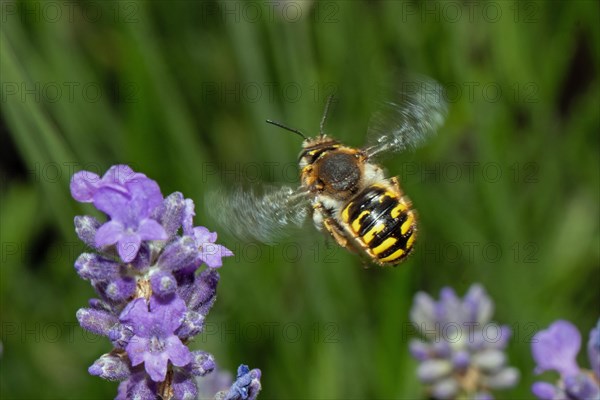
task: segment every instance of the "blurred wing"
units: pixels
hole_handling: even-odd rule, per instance
[[[230,232],[234,237],[244,241],[258,241],[272,245],[277,239],[288,235],[294,227],[298,228],[302,226],[310,210],[307,193],[296,190],[289,187],[259,186],[246,190],[238,188],[230,192],[220,191],[209,194],[206,204],[209,212],[219,223],[222,227]]]
[[[420,146],[430,137],[434,135],[436,131],[443,123],[447,113],[447,104],[444,99],[442,86],[435,81],[425,77],[419,77],[410,81],[404,81],[398,91],[392,96],[393,100],[384,103],[373,115],[369,123],[366,152],[370,158],[385,152],[398,152],[408,149],[414,149]]]

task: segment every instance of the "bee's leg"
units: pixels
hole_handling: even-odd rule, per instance
[[[332,216],[330,212],[319,202],[313,205],[314,211],[313,216],[313,220],[318,229],[321,230],[325,229],[329,234],[341,247],[346,248],[353,250],[349,247],[347,238],[345,236],[342,229]]]
[[[346,249],[351,252],[361,255],[362,264],[365,269],[370,267],[368,260],[365,259],[359,243],[346,236],[344,229],[340,224],[333,216],[330,211],[326,209],[319,203],[314,206],[315,210],[315,214],[319,214],[321,224],[321,228],[324,228],[337,243],[341,247]]]
[[[346,249],[351,252],[359,254],[363,268],[367,269],[371,266],[369,262],[365,257],[359,246],[359,244],[355,241],[347,238],[344,234],[343,228],[339,224],[334,218],[330,217],[324,220],[324,225],[329,233],[336,241],[340,246]]]
[[[356,251],[349,245],[348,239],[344,236],[343,232],[337,223],[333,218],[329,217],[324,220],[324,226],[327,231],[341,247],[348,249],[352,251]]]
[[[320,202],[316,202],[318,203],[313,204],[313,222],[317,230],[321,231],[325,228],[326,229],[324,221],[325,217],[324,216],[325,209]],[[329,249],[331,244],[329,236],[325,236],[325,244],[327,249]],[[334,235],[329,235],[332,236]]]

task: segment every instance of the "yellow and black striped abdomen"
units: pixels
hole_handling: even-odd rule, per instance
[[[411,251],[416,235],[416,223],[415,214],[409,203],[390,187],[378,184],[374,184],[368,187],[353,197],[343,209],[341,215],[342,222],[348,234],[352,235],[369,257],[376,263],[382,266],[393,266],[405,259]]]

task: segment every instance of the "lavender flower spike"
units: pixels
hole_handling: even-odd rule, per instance
[[[576,358],[581,346],[581,335],[575,326],[568,321],[558,320],[552,324],[545,330],[540,331],[534,336],[532,346],[532,353],[537,366],[535,371],[539,374],[548,370],[554,370],[560,373],[560,380],[555,384],[544,382],[536,382],[532,387],[532,391],[539,399],[548,400],[567,398],[573,400],[600,400],[600,372],[598,368],[600,353],[600,345],[598,334],[600,327],[600,323],[591,331],[588,346],[588,354],[593,371],[581,369],[576,362]]]
[[[121,381],[116,399],[163,399],[167,400],[194,399],[198,394],[197,377],[210,374],[215,368],[214,356],[199,350],[192,352],[186,344],[203,330],[204,321],[216,297],[219,274],[217,268],[222,266],[222,258],[233,255],[231,251],[216,242],[217,234],[201,226],[193,227],[194,207],[193,201],[176,192],[164,198],[156,182],[124,165],[118,165],[110,168],[103,177],[87,171],[80,171],[73,176],[71,183],[72,196],[78,201],[92,204],[107,216],[104,222],[88,216],[75,217],[76,231],[81,240],[96,252],[84,253],[76,259],[75,268],[80,277],[91,282],[99,297],[91,299],[88,308],[81,308],[76,315],[82,328],[109,338],[113,346],[112,351],[100,357],[89,369],[89,373],[107,380]],[[228,396],[232,399],[255,399],[260,389],[260,371],[241,368]]]
[[[429,397],[440,399],[452,399],[457,398],[474,399],[494,399],[490,391],[513,387],[519,379],[519,373],[517,369],[507,366],[507,359],[504,351],[511,333],[509,328],[490,322],[494,305],[481,285],[473,284],[462,300],[457,296],[453,289],[446,287],[441,290],[440,298],[437,302],[427,294],[421,292],[416,294],[410,314],[413,325],[427,340],[414,339],[410,342],[409,349],[414,358],[420,362],[417,373],[418,378],[427,385]]]

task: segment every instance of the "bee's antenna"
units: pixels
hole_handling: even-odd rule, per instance
[[[320,135],[321,137],[325,135],[324,132],[324,126],[327,118],[330,105],[332,102],[334,95],[332,94],[330,95],[329,95],[326,103],[322,119],[320,125]]]
[[[303,138],[303,139],[308,140],[308,138],[300,131],[296,129],[291,128],[279,122],[270,120],[267,119],[266,122],[270,124],[274,125],[289,131],[297,134]]]

